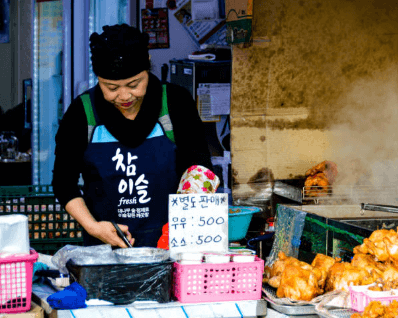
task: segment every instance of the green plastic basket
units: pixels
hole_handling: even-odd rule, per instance
[[[70,216],[56,199],[53,193],[52,186],[48,185],[30,185],[28,186],[6,186],[0,187],[0,216],[3,214],[23,214],[28,217],[30,245],[38,252],[52,255],[59,249],[68,244],[79,245],[83,245],[82,228],[79,223]]]

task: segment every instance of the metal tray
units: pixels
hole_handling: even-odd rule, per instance
[[[305,315],[316,315],[315,306],[313,305],[294,306],[290,305],[282,305],[274,303],[273,301],[266,297],[263,298],[269,302],[270,307],[281,313],[288,315],[296,316]]]
[[[346,219],[348,220],[342,219],[338,221],[346,223],[374,231],[380,229],[393,229],[395,230],[398,226],[398,220],[396,217],[395,219],[392,218],[388,219]]]
[[[310,304],[306,305],[297,305],[279,304],[274,301],[271,299],[263,292],[263,298],[269,302],[271,308],[272,308],[279,312],[287,315],[291,315],[295,316],[316,314],[315,309],[315,305]],[[264,291],[265,290],[269,293],[274,297],[276,297],[276,289],[272,287],[267,284],[266,283],[263,287]]]
[[[330,315],[325,315],[322,313],[317,311],[316,313],[319,317],[326,318],[332,318],[330,317],[337,318],[350,318],[353,313],[356,313],[356,311],[349,309],[336,309],[332,310],[329,310],[328,313]]]

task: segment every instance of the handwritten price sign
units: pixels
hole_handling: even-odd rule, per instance
[[[228,194],[222,194],[178,194],[169,196],[169,247],[171,257],[175,257],[178,253],[185,252],[228,252]]]

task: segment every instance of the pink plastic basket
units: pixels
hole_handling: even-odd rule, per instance
[[[214,264],[204,263],[196,265],[182,265],[177,262],[174,263],[174,279],[173,286],[174,296],[181,302],[185,303],[189,302],[193,303],[202,302],[227,301],[242,300],[256,300],[261,299],[262,287],[262,282],[264,267],[264,262],[261,258],[256,257],[254,262],[241,263],[233,262],[218,264]]]
[[[388,305],[394,300],[398,300],[398,291],[395,291],[396,295],[391,295],[390,293],[382,292],[368,291],[368,287],[372,285],[368,285],[364,286],[355,286],[349,287],[350,292],[351,304],[351,308],[359,312],[363,312],[366,306],[372,301],[380,301],[384,305]]]
[[[31,304],[32,283],[33,265],[36,261],[38,257],[38,253],[31,248],[30,255],[22,256],[13,256],[5,258],[0,258],[0,313],[22,313],[30,310]]]

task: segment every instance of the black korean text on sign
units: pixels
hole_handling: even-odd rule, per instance
[[[183,194],[178,195],[170,195],[169,202],[169,243],[171,255],[186,251],[226,252],[228,249],[228,198],[227,194]]]

